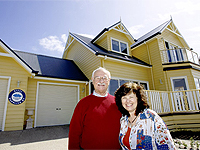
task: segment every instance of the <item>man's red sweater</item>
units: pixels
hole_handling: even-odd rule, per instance
[[[119,140],[118,140],[120,128],[120,122],[121,114],[118,109],[115,103],[114,96],[110,95],[109,93],[107,97],[98,97],[91,94],[91,95],[88,96],[79,101],[75,109],[70,123],[69,136],[69,143],[68,148],[71,149],[81,149],[79,148],[88,149],[120,149]]]

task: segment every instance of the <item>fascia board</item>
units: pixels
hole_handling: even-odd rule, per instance
[[[92,49],[88,44],[81,40],[77,37],[71,33],[69,34],[74,37],[78,42],[88,49],[94,54],[96,53],[95,50]]]
[[[121,60],[114,58],[109,57],[107,56],[100,55],[96,56],[98,57],[111,60],[116,61],[122,63],[130,64],[131,65],[138,66],[146,68],[153,68],[151,66],[147,66],[139,64],[132,62]]]
[[[9,47],[5,46],[0,40],[0,45],[5,51],[9,53],[9,54],[6,56],[11,57],[16,61],[25,69],[32,75],[32,70],[21,60],[16,56],[16,54],[9,49],[7,48]]]
[[[83,83],[87,84],[89,82],[87,81],[82,81],[76,80],[72,80],[60,79],[56,78],[42,77],[35,76],[33,77],[34,79],[43,80],[56,81],[68,82],[73,83]]]

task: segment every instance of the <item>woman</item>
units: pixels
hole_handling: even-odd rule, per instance
[[[168,129],[161,117],[154,111],[150,109],[149,108],[145,94],[142,87],[134,83],[129,82],[124,84],[115,92],[115,100],[119,110],[122,114],[122,117],[120,121],[121,125],[119,139],[122,149],[143,149],[147,150],[152,149],[158,149],[162,150],[169,149],[176,149],[173,142],[172,138]]]

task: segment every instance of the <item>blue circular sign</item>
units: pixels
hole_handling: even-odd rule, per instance
[[[16,89],[12,90],[9,94],[8,98],[11,103],[15,105],[18,105],[24,102],[26,97],[26,96],[24,91],[20,89]]]

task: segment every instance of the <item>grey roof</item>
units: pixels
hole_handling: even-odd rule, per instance
[[[83,73],[74,62],[73,60],[69,60],[53,57],[41,55],[30,53],[19,51],[14,50],[14,53],[20,57],[25,63],[29,65],[33,72],[37,72],[36,76],[51,77],[56,78],[67,79],[84,81],[88,81],[87,77],[83,74]]]
[[[135,43],[131,45],[131,48],[133,48],[141,44],[146,41],[147,41],[152,38],[159,34],[161,34],[164,29],[169,25],[170,22],[171,24],[172,19],[168,20],[170,21],[167,21],[154,29],[149,32],[138,39]]]
[[[117,53],[113,51],[109,51],[98,45],[94,43],[92,43],[92,39],[78,34],[73,33],[69,33],[81,43],[93,51],[95,55],[102,55],[118,59],[131,62],[134,63],[147,66],[152,66],[148,64],[139,59],[138,59],[135,57],[126,55],[121,53]]]

